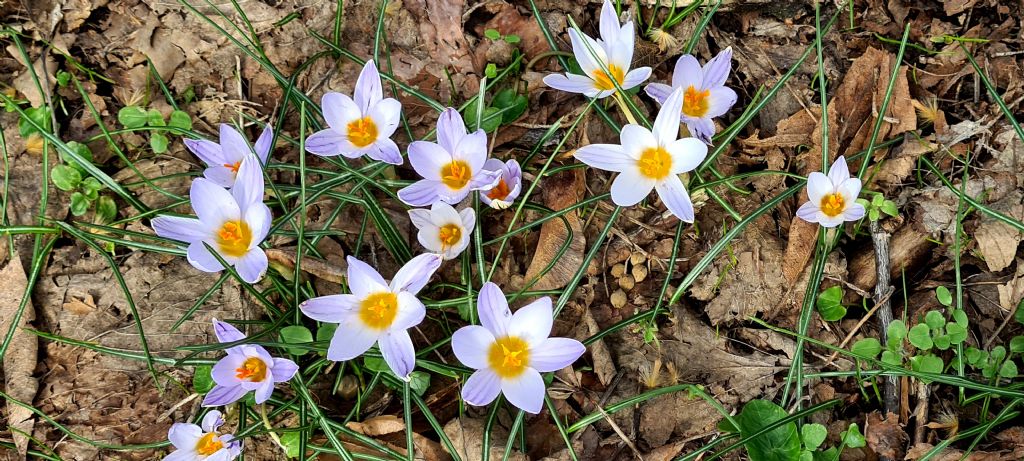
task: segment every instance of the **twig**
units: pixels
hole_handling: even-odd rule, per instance
[[[870,220],[870,232],[875,252],[876,270],[876,283],[874,291],[875,301],[879,306],[876,314],[883,345],[887,344],[888,338],[887,330],[893,319],[890,298],[886,295],[890,290],[890,281],[889,234],[883,230],[877,220]],[[885,413],[897,413],[899,408],[898,396],[899,392],[899,385],[895,376],[887,376],[884,383],[883,394]]]
[[[928,384],[918,380],[917,401],[917,406],[915,410],[915,420],[914,445],[925,442],[925,436],[928,423],[928,404],[930,389]]]

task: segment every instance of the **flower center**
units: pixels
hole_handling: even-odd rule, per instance
[[[487,193],[487,197],[492,200],[501,200],[506,198],[510,194],[510,189],[504,178],[500,179],[498,184],[494,187]]]
[[[373,120],[369,117],[365,117],[354,121],[347,124],[347,136],[349,141],[355,146],[361,148],[369,145],[376,141],[378,136],[378,130]]]
[[[247,253],[252,239],[252,233],[247,223],[242,220],[225,222],[217,233],[217,241],[221,254],[236,257],[241,257]]]
[[[360,303],[359,319],[367,326],[373,329],[380,330],[390,327],[397,315],[398,307],[398,303],[397,296],[390,292],[379,292],[368,296]]]
[[[529,355],[528,344],[523,340],[517,337],[511,336],[507,336],[496,340],[490,347],[488,354],[488,361],[491,369],[502,378],[515,378],[522,374],[529,365]]]
[[[834,217],[840,214],[844,211],[846,205],[845,200],[841,194],[837,193],[825,195],[821,200],[819,207],[824,214],[829,217]]]
[[[461,228],[458,224],[450,223],[440,227],[439,232],[439,238],[443,247],[451,247],[458,243],[461,238],[462,232]]]
[[[196,444],[195,450],[198,454],[206,456],[212,455],[223,448],[223,444],[215,432],[210,432],[202,436]]]
[[[620,87],[623,83],[624,75],[624,71],[614,64],[607,64],[608,73],[601,69],[595,70],[593,76],[594,86],[600,90],[611,90],[615,89],[615,83],[618,83]]]
[[[239,161],[232,164],[230,163],[224,163],[223,166],[231,170],[234,175],[238,173],[240,167],[241,161]]]
[[[247,380],[251,382],[261,382],[266,378],[267,366],[264,361],[256,357],[249,357],[243,362],[242,366],[236,369],[236,377],[241,380]]]
[[[699,90],[691,85],[684,91],[684,98],[682,108],[682,113],[688,116],[698,118],[704,117],[709,108],[709,103],[708,99],[710,95],[710,90]]]
[[[461,160],[454,160],[442,168],[441,173],[442,182],[451,189],[456,190],[464,188],[468,183],[471,178],[471,173],[469,165],[465,162]]]
[[[660,180],[668,176],[672,165],[672,156],[661,146],[654,148],[649,148],[643,151],[637,163],[640,173],[651,179]]]

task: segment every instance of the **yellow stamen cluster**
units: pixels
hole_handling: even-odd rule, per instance
[[[654,148],[648,148],[642,152],[640,158],[636,163],[642,175],[652,179],[659,180],[663,179],[669,175],[672,165],[672,156],[661,146]]]
[[[210,432],[203,435],[197,443],[195,449],[196,453],[205,456],[212,455],[223,448],[223,444],[215,432]]]
[[[449,223],[440,227],[439,232],[439,239],[442,243],[442,247],[451,247],[458,243],[461,238],[462,230],[460,226],[453,223]]]
[[[692,117],[699,118],[703,117],[707,114],[709,107],[709,102],[710,90],[700,90],[691,85],[684,91],[684,99],[682,109],[683,114]]]
[[[253,382],[261,382],[266,379],[267,371],[267,366],[264,361],[256,357],[248,357],[240,367],[236,369],[236,378],[243,380],[247,380]]]
[[[498,184],[487,193],[487,197],[492,200],[500,200],[504,199],[508,196],[511,191],[510,188],[504,179],[501,179]]]
[[[471,179],[471,170],[468,164],[461,160],[454,160],[442,168],[441,173],[442,182],[451,189],[455,190],[459,190],[465,187]]]
[[[527,343],[523,339],[512,336],[507,336],[496,340],[491,346],[488,352],[488,362],[492,370],[502,378],[515,378],[521,375],[529,365],[529,348]]]
[[[347,136],[350,143],[359,148],[365,147],[376,141],[378,137],[378,129],[373,120],[369,117],[365,117],[351,122],[347,124]]]
[[[819,207],[823,214],[829,217],[834,217],[842,213],[845,209],[846,205],[844,197],[840,193],[826,194],[821,200]]]
[[[359,317],[363,324],[370,328],[377,330],[383,330],[391,326],[398,313],[398,300],[396,295],[390,292],[379,292],[368,296],[360,303]]]
[[[247,223],[243,220],[225,222],[217,233],[217,241],[221,254],[234,257],[241,257],[247,253],[252,239],[252,233]]]
[[[621,87],[624,81],[624,70],[613,64],[607,64],[608,73],[601,69],[594,71],[593,78],[595,87],[602,91],[615,89],[615,84],[612,79]]]

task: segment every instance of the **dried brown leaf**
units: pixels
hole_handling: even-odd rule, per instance
[[[531,289],[538,290],[549,290],[563,288],[581,267],[586,244],[582,223],[575,211],[562,216],[570,223],[567,229],[564,221],[560,219],[550,220],[541,225],[538,242],[525,276],[527,283],[537,278]],[[544,204],[553,210],[558,211],[577,203],[583,192],[584,186],[583,170],[573,169],[546,178],[543,193]],[[568,249],[559,256],[559,250],[571,238]],[[554,264],[548,272],[541,274],[554,260]]]
[[[13,398],[29,404],[33,404],[38,388],[38,382],[33,374],[38,358],[38,336],[22,330],[35,320],[35,311],[30,299],[23,311],[8,348],[3,358],[4,388]],[[12,326],[10,322],[15,319],[27,285],[27,279],[19,257],[16,251],[12,251],[6,266],[0,272],[0,331],[7,332]],[[8,412],[6,424],[17,430],[11,433],[19,455],[23,460],[26,455],[29,441],[22,433],[31,434],[34,423],[34,417],[32,411],[7,401]]]

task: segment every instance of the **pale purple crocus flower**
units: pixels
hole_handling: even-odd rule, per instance
[[[441,256],[434,254],[421,254],[404,265],[389,283],[372,267],[354,257],[348,256],[347,282],[352,294],[330,295],[307,300],[299,306],[304,315],[318,321],[339,324],[328,348],[327,359],[334,361],[346,361],[358,357],[376,343],[384,360],[395,374],[402,379],[408,380],[415,366],[415,349],[407,330],[419,324],[425,318],[425,308],[415,295],[423,288],[442,262]]]
[[[262,164],[266,164],[269,154],[272,149],[273,133],[271,126],[267,125],[252,148],[244,137],[235,128],[227,124],[220,124],[220,144],[205,140],[184,139],[184,143],[189,150],[209,166],[204,170],[204,177],[222,187],[229,188],[233,186],[238,175],[242,160],[254,152]]]
[[[374,60],[367,60],[357,80],[352,98],[342,93],[330,92],[324,94],[321,103],[324,118],[330,128],[316,132],[305,140],[305,147],[308,152],[321,156],[342,156],[353,159],[365,155],[372,159],[399,166],[403,161],[399,147],[390,139],[400,123],[401,103],[393,98],[384,98],[380,76]]]
[[[628,90],[639,85],[651,75],[651,67],[643,67],[630,70],[635,45],[634,26],[632,21],[628,20],[621,27],[614,7],[609,0],[605,0],[602,8],[599,25],[601,39],[596,40],[571,28],[568,30],[574,55],[585,75],[569,74],[551,74],[544,77],[543,82],[552,88],[573,93],[579,93],[592,98],[603,98],[616,93],[615,83],[623,90]]]
[[[509,207],[520,194],[522,186],[522,171],[518,162],[514,159],[510,159],[503,163],[497,159],[489,159],[484,165],[485,170],[500,172],[500,177],[498,183],[488,191],[479,195],[482,202],[494,209],[505,209]]]
[[[490,403],[501,393],[516,407],[533,414],[540,413],[546,392],[544,381],[539,373],[555,371],[571,365],[585,352],[585,346],[573,338],[549,337],[553,323],[552,301],[547,297],[541,298],[511,313],[505,296],[497,285],[487,281],[480,290],[477,305],[481,326],[471,325],[459,329],[452,337],[452,348],[457,358],[465,365],[476,370],[464,384],[461,395],[465,403],[481,407]]]
[[[737,93],[724,85],[729,75],[731,68],[732,49],[728,47],[702,67],[692,55],[682,55],[677,62],[673,73],[671,86],[659,83],[648,84],[645,88],[646,93],[660,103],[664,103],[673,90],[682,88],[684,92],[684,101],[680,111],[680,120],[687,125],[691,135],[709,144],[716,131],[713,119],[726,113],[737,101]]]
[[[462,117],[455,108],[447,108],[440,116],[437,123],[437,143],[418,141],[411,143],[408,149],[410,162],[414,169],[423,179],[412,184],[398,191],[398,197],[406,204],[414,207],[428,206],[440,200],[453,206],[459,203],[473,190],[489,191],[499,181],[500,173],[484,169],[488,154],[486,133],[481,129],[468,134]]]
[[[862,186],[861,179],[851,176],[844,156],[840,156],[834,162],[827,175],[820,172],[811,172],[808,178],[806,191],[810,201],[804,203],[797,211],[797,216],[806,221],[813,223],[818,223],[822,226],[828,228],[836,227],[848,221],[855,221],[861,219],[865,214],[865,207],[856,201]]]
[[[470,241],[470,236],[476,224],[476,215],[473,208],[466,208],[457,212],[452,206],[442,202],[435,202],[430,209],[412,209],[408,211],[412,223],[419,231],[417,237],[422,246],[432,253],[440,254],[444,260],[449,260],[454,258],[467,248]]]
[[[234,439],[233,434],[221,434],[216,431],[225,423],[220,411],[214,410],[205,415],[200,425],[185,423],[176,423],[172,425],[168,433],[168,439],[177,450],[162,459],[165,461],[229,461],[235,459],[242,452],[242,442]]]
[[[227,405],[241,399],[250,391],[254,391],[255,402],[260,405],[269,399],[274,389],[275,384],[290,380],[298,370],[298,366],[292,361],[288,359],[272,357],[263,346],[246,344],[231,347],[226,350],[227,355],[215,364],[211,373],[215,386],[206,394],[202,406],[218,406]],[[242,340],[247,337],[232,325],[213,318],[214,331],[219,342],[228,343]]]
[[[199,219],[173,216],[160,216],[152,219],[151,225],[158,236],[188,243],[187,259],[193,266],[201,271],[213,273],[223,270],[224,266],[207,249],[204,243],[213,248],[229,266],[233,266],[243,281],[255,284],[263,275],[269,266],[266,254],[259,246],[268,233],[272,219],[271,210],[263,203],[264,181],[259,160],[252,154],[243,159],[234,185],[229,192],[207,178],[197,178],[192,182],[190,193],[191,206]]]
[[[626,125],[620,132],[620,144],[590,144],[577,150],[575,157],[582,162],[596,168],[620,173],[611,185],[611,196],[614,203],[620,206],[631,206],[641,201],[654,189],[669,210],[682,221],[694,222],[694,209],[686,188],[678,175],[693,170],[706,158],[708,146],[696,138],[689,137],[678,140],[679,127],[678,112],[683,103],[683,89],[676,89],[669,97],[655,119],[652,130],[633,124]]]

